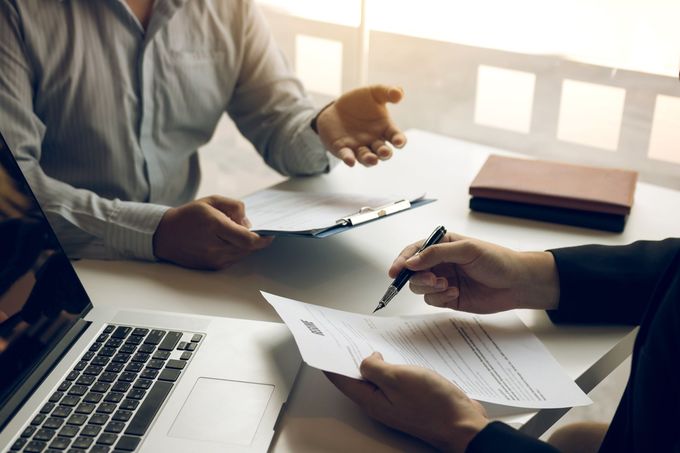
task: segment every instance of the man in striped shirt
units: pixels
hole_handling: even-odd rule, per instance
[[[196,150],[210,139],[220,117],[226,112],[272,168],[285,175],[312,175],[330,170],[329,152],[351,166],[358,162],[368,167],[392,156],[388,143],[401,148],[407,140],[390,119],[385,104],[401,100],[401,89],[378,85],[349,92],[320,112],[316,111],[279,52],[262,17],[252,0],[0,0],[0,127],[70,257],[161,259],[196,268],[221,268],[270,243],[250,230],[242,203],[218,195],[194,201],[201,174]]]

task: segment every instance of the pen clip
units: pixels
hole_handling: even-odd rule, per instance
[[[382,217],[409,209],[411,205],[410,201],[405,199],[396,202],[377,207],[363,207],[356,213],[346,217],[344,217],[336,221],[336,224],[347,226],[355,226]]]

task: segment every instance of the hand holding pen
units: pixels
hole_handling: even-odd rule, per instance
[[[373,313],[385,307],[396,295],[403,287],[414,273],[411,269],[404,268],[399,273],[380,300]],[[421,252],[430,246],[438,243],[443,238],[446,233],[446,228],[443,226],[438,226],[417,251],[416,254]]]
[[[448,232],[440,240],[437,244],[419,252],[423,244],[420,240],[405,247],[395,259],[388,272],[391,277],[397,277],[406,268],[413,271],[409,284],[410,291],[423,297],[424,302],[431,306],[478,314],[494,313],[520,308],[544,310],[556,309],[559,304],[559,280],[553,255],[549,252],[518,252],[499,245]]]

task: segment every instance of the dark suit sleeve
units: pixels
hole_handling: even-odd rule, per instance
[[[500,422],[491,422],[481,431],[474,437],[466,449],[466,453],[478,453],[497,452],[501,451],[505,453],[559,453],[557,449],[549,444],[524,434],[505,424]]]
[[[624,246],[611,246],[591,245],[550,250],[555,259],[559,276],[560,292],[559,309],[547,312],[552,321],[558,323],[602,323],[638,325],[650,301],[654,298],[659,283],[680,250],[680,239],[674,238],[661,241],[640,241]]]

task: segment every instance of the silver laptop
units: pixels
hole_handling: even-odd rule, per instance
[[[123,311],[93,306],[57,240],[5,142],[0,138],[0,450],[32,452],[80,451],[103,452],[116,451],[184,452],[267,451],[274,434],[276,423],[302,362],[288,329],[282,324],[159,312]]]

